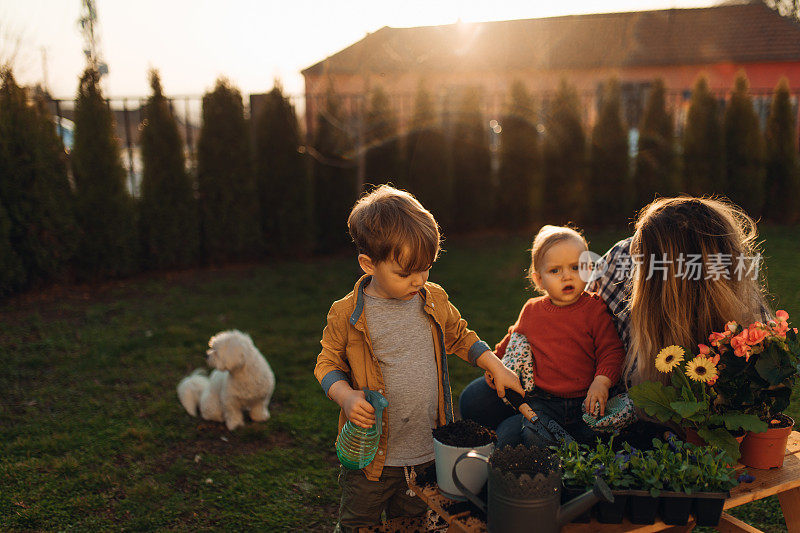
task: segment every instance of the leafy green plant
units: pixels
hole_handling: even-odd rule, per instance
[[[563,474],[562,479],[565,486],[591,487],[598,477],[603,479],[612,490],[629,488],[632,478],[628,470],[629,454],[616,453],[613,449],[613,435],[609,442],[605,443],[598,439],[595,446],[580,444],[574,441],[568,443],[564,442],[559,446],[553,448],[561,460]]]

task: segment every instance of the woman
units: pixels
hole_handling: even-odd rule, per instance
[[[660,348],[673,344],[689,346],[707,342],[709,333],[721,330],[726,322],[733,320],[745,324],[767,319],[771,314],[766,301],[755,222],[738,207],[721,199],[679,197],[657,199],[641,211],[636,222],[634,235],[617,243],[605,255],[601,264],[607,266],[598,279],[590,283],[586,290],[598,293],[608,307],[626,350],[623,379],[626,386],[648,381],[668,379],[668,375],[658,373],[653,363]],[[468,385],[460,397],[461,416],[498,430],[498,444],[516,444],[513,435],[518,434],[513,410],[499,401],[484,378],[479,378]],[[643,442],[648,442],[655,428],[639,426],[637,430]]]

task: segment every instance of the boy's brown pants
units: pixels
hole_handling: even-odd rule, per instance
[[[411,467],[390,466],[383,468],[382,475],[378,481],[369,481],[361,470],[351,470],[341,467],[339,478],[339,484],[342,490],[342,494],[336,531],[351,532],[362,526],[371,526],[380,524],[382,511],[386,511],[387,520],[399,517],[411,517],[424,515],[428,505],[415,495],[410,496],[405,492],[409,490],[404,470],[406,467],[411,472]],[[432,461],[413,467],[418,472],[424,470]]]

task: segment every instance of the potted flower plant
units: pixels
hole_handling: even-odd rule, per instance
[[[731,462],[740,458],[739,443],[731,431],[748,430],[761,431],[766,425],[755,415],[736,408],[736,402],[725,402],[718,389],[722,383],[719,372],[720,355],[714,353],[707,345],[698,345],[699,353],[695,356],[680,346],[672,345],[661,350],[654,361],[658,372],[669,373],[669,384],[654,381],[641,383],[630,388],[629,393],[635,405],[664,423],[673,423],[685,429],[690,438],[694,432],[696,444],[706,443],[725,451]]]
[[[728,322],[723,332],[710,334],[708,352],[719,360],[718,367],[719,378],[716,387],[719,396],[718,405],[723,408],[733,406],[752,416],[758,417],[762,421],[761,428],[747,427],[748,432],[742,444],[742,464],[756,468],[770,468],[782,465],[787,441],[795,422],[782,412],[789,404],[793,386],[797,382],[800,353],[797,330],[789,326],[788,313],[781,310],[776,313],[776,318],[765,323],[757,322],[746,328],[734,322]]]

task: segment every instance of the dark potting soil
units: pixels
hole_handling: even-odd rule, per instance
[[[489,460],[492,467],[504,472],[516,472],[539,473],[547,475],[558,467],[558,460],[551,451],[543,448],[533,447],[528,447],[523,445],[519,445],[515,447],[506,446],[501,449],[494,452]]]
[[[789,417],[783,414],[777,414],[772,417],[768,423],[768,428],[770,429],[785,428],[793,425],[793,420]]]
[[[471,420],[458,420],[446,425],[436,428],[432,430],[433,437],[438,441],[445,445],[457,447],[478,447],[497,441],[496,432],[482,426]]]

